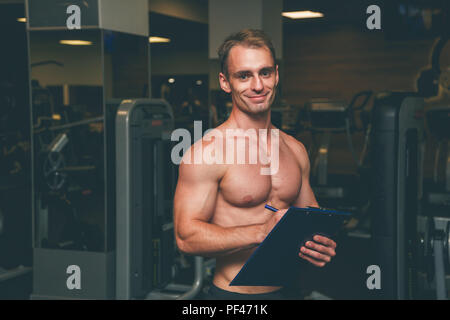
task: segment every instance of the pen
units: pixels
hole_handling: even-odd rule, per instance
[[[266,204],[265,207],[265,208],[274,212],[277,212],[279,210],[275,208]]]

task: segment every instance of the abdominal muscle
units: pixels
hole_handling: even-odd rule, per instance
[[[227,256],[217,258],[216,263],[215,272],[213,281],[214,285],[224,290],[241,293],[255,294],[262,293],[266,293],[270,292],[275,291],[282,287],[262,286],[229,286],[229,284],[234,278],[238,273],[247,260],[255,249],[256,248],[241,251],[237,253],[227,255]]]
[[[256,248],[246,249],[233,253],[222,256],[216,258],[216,263],[213,281],[214,285],[224,290],[241,293],[247,293],[251,294],[266,293],[278,290],[282,287],[262,286],[229,286],[230,283],[238,273],[248,259]],[[211,222],[225,227],[229,227],[241,225],[260,224],[264,223],[269,218],[271,213],[264,208],[264,203],[252,208],[237,208],[225,202],[223,198],[218,201],[215,214]],[[235,215],[229,215],[231,211]],[[233,223],[239,220],[239,224]],[[234,210],[229,210],[231,206]],[[225,209],[228,214],[224,214]]]

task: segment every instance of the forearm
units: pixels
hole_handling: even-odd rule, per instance
[[[181,251],[190,254],[211,257],[216,257],[225,255],[239,251],[251,248],[257,245],[261,242],[262,234],[262,225],[258,224],[232,227],[224,227],[199,220],[195,220],[190,223],[189,232],[182,233],[178,232],[176,237],[178,246]]]

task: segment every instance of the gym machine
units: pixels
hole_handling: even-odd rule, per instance
[[[432,181],[424,184],[423,214],[418,217],[418,230],[419,270],[419,286],[423,297],[440,300],[449,298],[448,293],[450,286],[450,152],[450,69],[441,70],[439,63],[441,54],[448,40],[448,36],[445,35],[436,40],[431,51],[430,60],[431,68],[422,70],[417,81],[417,87],[420,94],[425,97],[425,116],[426,132],[438,143],[434,155]]]
[[[450,287],[450,217],[420,215],[418,218],[418,256],[419,260],[418,269],[418,282],[420,298],[434,299],[441,300],[448,299],[448,291]]]
[[[433,176],[433,185],[427,194],[427,201],[430,205],[445,208],[446,213],[450,207],[450,130],[449,126],[450,120],[450,68],[442,71],[439,63],[442,51],[448,42],[448,36],[443,36],[436,40],[432,48],[430,61],[431,68],[422,71],[417,81],[417,85],[419,92],[423,95],[429,97],[425,100],[426,104],[426,123],[427,132],[438,141],[438,146],[435,153]],[[443,161],[440,160],[443,155]]]
[[[95,299],[114,299],[115,245],[114,220],[115,214],[114,207],[115,195],[110,186],[114,184],[114,175],[109,174],[114,166],[114,144],[109,143],[114,133],[114,116],[121,100],[106,101],[104,115],[56,124],[51,122],[43,126],[35,126],[33,132],[33,185],[33,288],[32,299],[62,299],[66,298]],[[71,287],[69,281],[75,266],[79,269],[80,287]]]
[[[170,134],[173,129],[173,114],[170,106],[161,100],[160,102],[140,100],[125,100],[120,107],[116,120],[116,192],[118,196],[116,200],[116,290],[118,299],[143,298],[153,287],[165,285],[171,277],[170,268],[174,252],[174,243],[170,241],[173,231],[172,215],[170,197],[173,193],[174,179],[174,169],[170,160]],[[158,263],[161,267],[156,269],[152,273],[153,265],[159,265],[155,259],[162,259]]]
[[[55,298],[109,299],[190,299],[201,291],[204,270],[203,258],[195,257],[195,277],[193,286],[174,283],[176,248],[173,235],[172,204],[177,177],[177,169],[170,159],[171,149],[170,136],[174,126],[172,109],[165,101],[152,99],[112,99],[106,101],[104,117],[51,127],[48,129],[58,132],[53,142],[47,146],[48,154],[36,160],[38,166],[45,169],[35,177],[41,182],[35,183],[36,203],[34,262],[34,285],[32,299]],[[71,158],[66,156],[70,145],[74,144],[72,131],[100,121],[104,123],[103,142],[104,165],[97,162],[89,168],[71,165]],[[105,207],[105,214],[101,220],[106,225],[100,228],[90,224],[78,214],[80,204],[85,202],[91,206],[94,202],[89,197],[98,193],[99,187],[107,196],[101,199]],[[70,289],[66,286],[70,273],[68,267],[79,266],[82,275],[81,290]],[[91,181],[105,181],[100,186],[90,185],[89,179],[83,187],[75,183],[80,181],[76,175],[84,175],[86,170],[92,174],[104,173]]]
[[[433,172],[433,181],[435,185],[434,190],[430,190],[427,195],[427,199],[428,203],[435,206],[445,207],[450,210],[450,126],[450,101],[448,101],[449,105],[432,107],[426,111],[426,115],[427,127],[431,134],[433,136],[437,139],[438,143],[435,154]],[[441,153],[443,156],[443,161],[441,161]]]
[[[381,271],[381,288],[373,291],[375,298],[384,299],[412,299],[417,298],[418,291],[417,280],[417,218],[420,211],[420,204],[422,197],[423,129],[423,112],[424,104],[423,99],[412,93],[395,92],[378,94],[374,102],[372,117],[371,147],[369,152],[372,169],[371,185],[372,191],[370,211],[372,222],[372,228],[373,264],[379,266]]]
[[[349,104],[342,101],[337,101],[326,99],[314,99],[306,104],[306,108],[309,120],[309,127],[308,129],[311,133],[314,141],[316,136],[319,136],[319,143],[315,143],[314,153],[312,165],[312,183],[313,189],[319,201],[327,206],[336,206],[336,200],[341,200],[349,196],[350,194],[355,195],[354,191],[350,190],[350,186],[355,186],[359,185],[357,179],[345,187],[341,181],[331,181],[328,171],[329,152],[330,148],[332,134],[342,133],[346,134],[348,146],[354,160],[358,169],[362,166],[364,151],[359,160],[353,148],[352,133],[357,131],[354,117],[355,111],[361,110],[366,106],[372,95],[372,91],[363,91],[358,93],[354,96]],[[368,140],[366,135],[363,151],[366,149]],[[363,98],[361,103],[357,107],[356,104],[359,98]],[[347,181],[353,177],[345,177]]]
[[[450,120],[450,101],[448,94],[450,88],[448,78],[450,74],[450,70],[440,76],[440,91],[444,89],[447,93],[446,98],[442,95],[438,99],[434,99],[431,107],[426,112],[427,127],[431,134],[437,139],[438,143],[436,150],[433,171],[433,187],[426,191],[425,211],[425,215],[420,217],[419,222],[419,235],[422,257],[425,261],[421,271],[427,276],[422,278],[422,287],[426,291],[435,291],[435,297],[440,300],[449,298],[448,291],[450,288],[450,130],[449,126]],[[444,155],[442,161],[440,155]]]
[[[135,299],[139,298],[156,299],[188,299],[193,297],[200,291],[203,277],[203,258],[195,257],[195,278],[193,287],[172,282],[175,275],[174,266],[174,258],[176,251],[173,226],[173,199],[177,178],[177,168],[170,158],[172,145],[170,137],[174,127],[172,107],[163,100],[136,99],[138,100],[124,100],[119,108],[116,120],[116,189],[117,195],[116,238],[116,299]]]

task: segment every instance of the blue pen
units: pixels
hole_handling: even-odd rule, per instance
[[[277,212],[279,210],[275,208],[266,204],[265,207],[265,208],[274,212]]]

